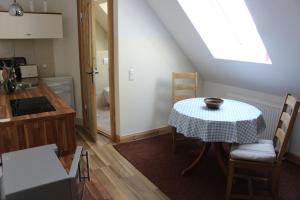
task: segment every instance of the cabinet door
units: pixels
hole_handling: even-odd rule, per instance
[[[20,148],[20,134],[22,137],[22,133],[18,131],[22,131],[15,126],[9,126],[7,127],[1,127],[0,136],[0,154],[2,153],[19,150]]]
[[[56,143],[59,148],[60,153],[63,155],[71,154],[75,153],[76,143],[75,127],[74,120],[74,116],[65,116],[65,117],[54,120],[56,121],[57,135],[57,139]]]
[[[41,121],[29,122],[25,123],[24,125],[24,129],[25,137],[24,137],[26,144],[26,148],[28,148],[45,145],[48,144],[47,141],[47,137],[46,132],[45,125],[44,121],[43,121],[39,120]]]
[[[11,16],[6,12],[0,12],[0,39],[31,39],[54,38],[63,38],[62,15],[60,14],[48,14],[28,13],[24,13],[24,15],[20,17]]]

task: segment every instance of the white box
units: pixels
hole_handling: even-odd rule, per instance
[[[27,65],[23,66],[20,66],[21,76],[23,78],[27,78],[38,77],[38,74],[37,65]]]

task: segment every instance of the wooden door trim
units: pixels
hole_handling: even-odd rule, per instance
[[[107,0],[108,4],[108,37],[109,57],[109,82],[110,108],[110,112],[111,132],[111,138],[114,143],[117,139],[116,134],[116,117],[115,112],[116,114],[115,105],[115,74],[114,55],[114,25],[113,21],[114,17],[113,6],[113,0]]]
[[[109,56],[109,85],[110,105],[110,109],[111,135],[111,139],[112,141],[116,141],[117,137],[116,136],[116,118],[115,111],[116,113],[115,104],[115,77],[114,72],[115,74],[114,57],[114,30],[113,15],[114,17],[113,8],[113,0],[107,0],[108,6],[108,44],[109,50],[108,48]],[[83,126],[86,127],[87,125],[87,115],[85,107],[85,104],[86,100],[83,94],[84,94],[84,90],[83,85],[85,79],[84,76],[85,71],[84,70],[82,58],[81,37],[80,27],[81,25],[81,18],[80,13],[81,7],[80,0],[77,0],[77,8],[78,30],[79,51],[80,55],[80,74],[81,80],[82,106],[83,122]]]
[[[87,119],[85,110],[85,102],[84,95],[82,95],[84,90],[83,85],[84,80],[83,79],[84,70],[82,66],[83,66],[82,55],[82,51],[81,34],[81,5],[80,0],[77,0],[77,11],[78,33],[78,37],[79,51],[79,55],[80,71],[81,87],[81,91],[82,107],[83,123],[83,127],[86,127],[87,124],[86,119]]]

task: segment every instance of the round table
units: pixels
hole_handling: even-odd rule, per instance
[[[187,137],[197,138],[204,142],[204,147],[197,159],[192,164],[188,169],[184,170],[184,173],[190,170],[198,163],[205,151],[204,149],[209,147],[211,143],[215,144],[226,143],[236,143],[240,144],[251,143],[255,143],[258,139],[257,135],[265,130],[266,126],[261,111],[253,106],[239,101],[224,99],[224,102],[219,109],[216,110],[207,108],[203,98],[193,98],[180,101],[174,104],[174,105],[169,118],[169,125],[175,128],[177,133],[180,133]]]
[[[219,109],[215,110],[207,108],[204,102],[204,98],[193,98],[180,101],[175,104],[171,112],[169,119],[169,125],[176,128],[177,132],[181,133],[187,137],[195,137],[207,142],[222,142],[243,144],[248,143],[253,143],[257,141],[257,135],[263,131],[266,127],[261,111],[252,105],[234,100],[224,99],[224,102]]]

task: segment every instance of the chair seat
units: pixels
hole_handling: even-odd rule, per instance
[[[238,160],[245,160],[261,162],[268,162],[273,163],[276,159],[276,155],[272,140],[260,140],[256,143],[251,144],[233,145],[233,146],[230,154],[231,158]]]

